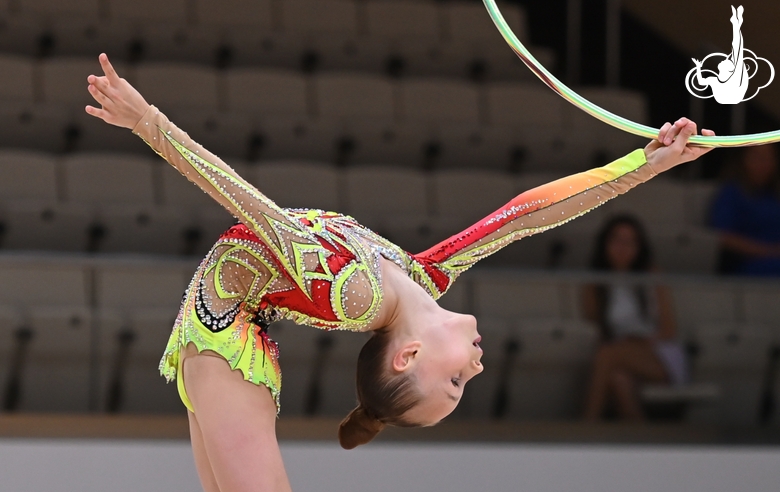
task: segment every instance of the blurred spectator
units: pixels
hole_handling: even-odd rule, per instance
[[[585,409],[586,420],[595,421],[600,419],[609,401],[614,403],[618,415],[623,418],[637,421],[645,419],[638,393],[639,386],[644,383],[664,384],[685,382],[687,378],[685,356],[681,345],[675,341],[676,331],[669,291],[663,287],[650,288],[617,282],[609,285],[590,285],[583,289],[583,308],[586,318],[598,324],[601,332],[601,342],[593,363],[590,386]],[[652,260],[649,242],[642,226],[635,218],[628,216],[617,216],[608,221],[598,235],[591,268],[599,271],[621,273],[639,273],[652,271]]]
[[[735,179],[723,186],[713,203],[710,221],[712,226],[720,232],[721,249],[719,267],[720,273],[748,275],[780,276],[780,201],[779,196],[777,151],[776,147],[767,145],[747,148],[743,150],[738,174]]]

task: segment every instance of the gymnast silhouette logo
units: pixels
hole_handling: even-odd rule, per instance
[[[758,56],[752,51],[744,47],[744,41],[741,31],[743,20],[744,8],[740,5],[737,10],[732,6],[732,14],[731,21],[733,29],[732,52],[728,55],[721,53],[714,53],[709,55],[702,60],[692,59],[696,66],[686,75],[686,87],[693,96],[703,99],[714,97],[717,103],[733,105],[753,99],[760,91],[771,84],[776,74],[773,65],[766,59]],[[770,75],[768,82],[756,89],[754,93],[746,98],[751,81],[759,72],[760,62],[764,62],[768,67]],[[703,68],[704,64],[711,58],[717,60],[722,60],[717,64],[718,72]],[[711,89],[711,95],[708,90]]]

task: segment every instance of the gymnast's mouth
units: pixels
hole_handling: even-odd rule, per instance
[[[481,351],[482,351],[481,347],[479,345],[480,341],[481,343],[482,337],[480,336],[473,341],[473,345]]]

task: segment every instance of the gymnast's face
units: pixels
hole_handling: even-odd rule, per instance
[[[433,326],[422,327],[411,342],[394,352],[392,364],[395,371],[409,371],[414,378],[418,390],[422,397],[421,401],[404,415],[406,420],[424,425],[434,425],[451,413],[461,400],[466,383],[484,369],[481,363],[482,349],[478,346],[481,339],[477,331],[476,320],[473,316],[442,310],[441,322]]]

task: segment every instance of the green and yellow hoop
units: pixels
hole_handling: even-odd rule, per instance
[[[659,130],[648,126],[637,123],[610,112],[589,101],[564,84],[549,72],[545,67],[540,64],[519,40],[508,25],[496,4],[496,0],[483,0],[490,16],[505,40],[517,55],[529,68],[536,75],[551,89],[570,103],[594,117],[616,128],[632,134],[652,139],[657,137]],[[705,147],[741,147],[761,145],[780,142],[780,130],[777,131],[747,135],[723,136],[693,136],[689,141],[693,144]]]

